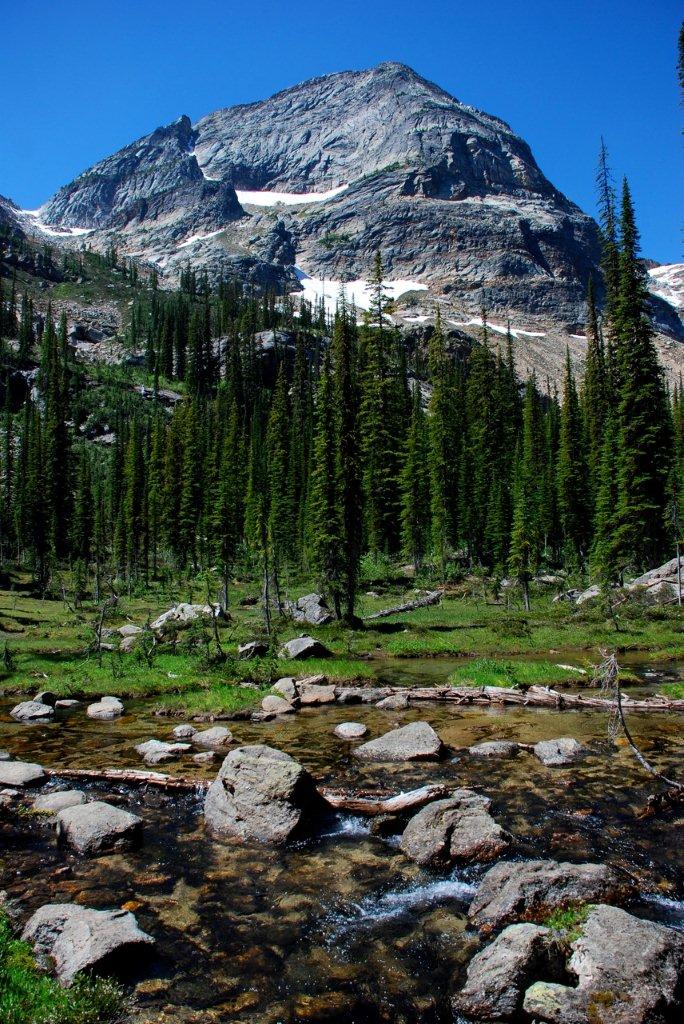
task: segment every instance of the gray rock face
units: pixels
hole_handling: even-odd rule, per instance
[[[200,731],[196,731],[192,736],[192,742],[198,746],[214,749],[221,749],[226,747],[232,742],[233,738],[231,731],[227,728],[222,726],[215,726],[206,730]]]
[[[454,1009],[476,1020],[507,1021],[518,1019],[526,988],[537,977],[562,979],[563,959],[559,951],[552,943],[548,929],[527,923],[510,925],[490,944],[477,954],[469,963],[465,987],[454,997]]]
[[[445,286],[458,291],[471,312],[478,314],[486,294],[488,309],[550,314],[567,322],[580,319],[588,275],[599,257],[595,224],[546,180],[526,144],[502,121],[462,103],[403,65],[389,62],[366,71],[332,74],[292,87],[264,101],[216,111],[191,125],[187,116],[157,130],[91,168],[53,197],[42,213],[46,224],[94,229],[88,240],[102,247],[112,242],[156,261],[171,274],[188,260],[218,275],[283,285],[296,258],[309,274],[328,278],[368,278],[379,238],[390,277],[421,280],[440,293]],[[239,200],[234,189],[318,193],[347,184],[338,196],[304,208],[284,206],[264,210]]]
[[[154,945],[154,939],[140,929],[133,914],[120,910],[95,910],[73,904],[48,904],[37,910],[29,920],[21,937],[33,946],[38,959],[53,961],[57,976],[63,984],[70,984],[77,972],[89,970],[107,970],[116,955],[135,955],[141,947]]]
[[[510,838],[503,828],[489,814],[490,800],[470,790],[460,789],[455,791],[451,797],[428,804],[410,819],[402,836],[401,848],[407,856],[422,866],[447,867],[455,863],[486,862],[501,856],[509,844]]]
[[[358,739],[364,736],[368,731],[367,726],[361,723],[349,722],[345,722],[337,725],[334,730],[334,734],[340,738],[346,740],[351,740]]]
[[[42,767],[38,764],[19,761],[1,761],[0,766],[0,786],[21,787],[37,784],[45,780],[45,773]]]
[[[363,760],[383,762],[422,760],[433,760],[439,758],[442,748],[442,742],[437,734],[427,722],[415,722],[389,732],[356,748],[354,754]]]
[[[172,762],[178,760],[191,749],[191,744],[181,742],[169,743],[152,739],[136,746],[136,751],[148,765],[155,765]]]
[[[279,652],[278,657],[282,659],[301,660],[305,660],[311,658],[323,658],[328,657],[332,654],[324,645],[315,639],[309,636],[302,636],[289,641],[285,643]]]
[[[468,751],[472,756],[484,758],[498,757],[505,758],[509,758],[517,755],[519,751],[519,744],[509,741],[487,741],[470,747]]]
[[[603,1024],[659,1024],[675,1019],[682,1012],[681,985],[684,972],[684,935],[672,929],[636,918],[617,907],[599,905],[591,909],[578,939],[571,943],[573,951],[567,968],[577,977],[577,987],[541,982],[532,985],[525,994],[524,1010],[538,1021],[560,1024],[571,1022],[599,1021]]]
[[[95,801],[78,806],[71,807],[59,812],[57,816],[57,830],[58,840],[71,846],[80,854],[93,856],[103,853],[129,849],[139,845],[142,834],[142,821],[139,817],[124,810],[101,801]]]
[[[548,766],[562,766],[573,763],[581,759],[588,752],[577,740],[571,737],[560,737],[556,739],[538,742],[534,747],[534,754],[542,763]]]
[[[13,708],[10,713],[11,717],[18,721],[28,722],[46,720],[51,719],[54,715],[54,706],[35,700],[31,700],[22,702]]]
[[[316,793],[311,778],[304,768],[288,755],[283,752],[265,745],[238,747],[226,757],[216,779],[209,788],[205,801],[205,819],[209,827],[215,832],[244,840],[277,844],[285,842],[300,825],[306,813],[316,803]]]
[[[626,888],[606,865],[590,863],[581,864],[561,863],[550,860],[503,862],[497,864],[486,873],[469,909],[469,916],[473,925],[485,934],[494,931],[508,924],[520,921],[539,921],[556,909],[579,903],[618,900],[625,895]]]
[[[70,807],[79,806],[86,803],[86,794],[78,790],[65,790],[46,794],[36,797],[33,803],[33,810],[41,813],[50,814],[55,814]]]

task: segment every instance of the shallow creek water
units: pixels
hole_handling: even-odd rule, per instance
[[[28,912],[49,901],[76,901],[92,907],[128,906],[158,942],[154,956],[130,966],[143,1021],[194,1024],[235,1020],[271,1024],[300,1021],[389,1022],[452,1022],[449,999],[479,941],[467,930],[465,912],[483,869],[471,868],[440,875],[422,870],[402,856],[395,837],[372,837],[366,821],[343,815],[320,821],[313,836],[281,850],[215,841],[204,832],[200,799],[127,788],[91,786],[106,799],[117,799],[145,819],[145,842],[138,852],[84,861],[56,848],[49,828],[30,821],[0,822],[0,885]],[[268,723],[230,722],[237,743],[265,742],[289,752],[323,782],[351,789],[405,790],[431,781],[471,787],[492,797],[492,814],[517,837],[510,856],[607,861],[637,877],[642,894],[636,912],[679,927],[683,925],[680,851],[675,821],[637,818],[636,813],[654,786],[626,748],[608,741],[605,714],[523,709],[451,708],[435,704],[396,713],[363,706],[319,708]],[[81,708],[59,715],[53,724],[24,726],[7,717],[13,701],[0,700],[0,748],[50,767],[141,767],[133,745],[149,737],[168,738],[175,721],[154,716],[154,702],[127,702],[125,716],[113,722],[92,722]],[[450,749],[450,755],[438,764],[371,765],[358,762],[331,730],[342,720],[365,722],[370,739],[397,725],[420,719],[429,721]],[[467,755],[467,746],[492,738],[529,742],[570,734],[591,747],[585,761],[564,769],[546,768],[527,752],[511,760],[478,760]],[[644,752],[660,770],[675,771],[684,749],[681,717],[673,714],[632,714],[630,725]],[[188,761],[163,767],[166,772],[209,778],[216,772]],[[423,684],[441,681],[448,675],[443,664],[438,674],[418,673]]]

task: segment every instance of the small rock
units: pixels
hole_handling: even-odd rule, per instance
[[[166,763],[177,760],[191,749],[190,743],[168,743],[154,739],[136,745],[136,751],[144,760],[149,765],[154,765]]]
[[[0,750],[0,762],[11,760],[11,756],[9,752],[5,750]]]
[[[334,730],[334,734],[340,738],[346,740],[353,740],[363,737],[368,731],[367,726],[361,723],[349,722],[345,722],[337,725]]]
[[[469,909],[470,920],[481,932],[490,933],[508,924],[522,920],[541,921],[555,910],[570,905],[601,901],[608,902],[624,898],[630,887],[620,882],[607,865],[592,863],[576,864],[545,860],[530,861],[501,862],[493,866],[484,876]]]
[[[74,699],[59,699],[56,703],[55,707],[59,709],[68,709],[80,706],[81,701]]]
[[[274,843],[284,843],[300,825],[305,817],[320,802],[312,779],[308,772],[286,753],[265,745],[252,745],[236,748],[226,757],[215,780],[208,789],[204,807],[206,823],[216,832],[246,840]]]
[[[378,738],[361,745],[354,750],[355,756],[365,760],[382,762],[438,759],[442,750],[442,743],[438,735],[427,722],[414,722],[400,728],[393,730]]]
[[[238,646],[238,655],[241,660],[247,660],[258,657],[266,656],[269,650],[269,646],[266,642],[259,640],[254,640]]]
[[[293,702],[297,697],[297,690],[294,678],[292,677],[284,677],[276,682],[273,687],[277,692],[289,702]]]
[[[0,786],[22,787],[41,783],[45,778],[45,772],[40,764],[17,761],[2,761],[0,765]]]
[[[301,680],[298,685],[299,697],[301,705],[321,705],[335,702],[335,686],[331,685],[320,685],[305,680]]]
[[[82,855],[97,855],[101,853],[129,849],[140,844],[142,833],[142,820],[134,814],[101,801],[96,801],[69,808],[57,814],[57,829],[58,841],[66,842]]]
[[[509,758],[517,755],[519,751],[519,744],[511,741],[487,741],[470,747],[468,751],[472,756],[485,758],[494,757],[498,757]]]
[[[535,755],[545,766],[561,766],[575,762],[582,758],[587,753],[586,749],[575,739],[571,737],[560,737],[560,738],[538,742],[533,749]]]
[[[108,720],[116,718],[122,715],[124,708],[122,702],[116,698],[110,697],[103,697],[100,701],[88,706],[86,710],[87,715],[93,719]]]
[[[127,636],[122,639],[118,649],[123,653],[130,653],[136,648],[137,644],[137,636]]]
[[[456,1011],[478,1020],[497,1021],[511,1021],[519,1018],[525,990],[534,978],[541,977],[563,979],[563,955],[553,941],[547,928],[527,923],[510,925],[489,945],[475,955],[469,964],[465,986],[454,998],[453,1004]]]
[[[199,746],[215,749],[220,749],[229,745],[233,741],[233,736],[231,732],[228,728],[220,726],[216,726],[206,730],[195,732],[192,738],[192,742]]]
[[[215,750],[208,750],[194,754],[192,760],[198,764],[207,764],[215,762],[221,755]]]
[[[22,702],[13,708],[10,713],[11,717],[18,721],[30,722],[49,719],[54,717],[54,707],[34,700],[31,700]]]
[[[272,695],[268,695],[261,701],[261,706],[264,712],[268,714],[282,715],[294,713],[295,709],[291,703],[279,696]]]
[[[410,819],[402,836],[401,847],[404,853],[418,864],[435,868],[452,866],[455,862],[464,863],[490,861],[500,856],[509,845],[510,836],[489,814],[490,800],[470,790],[460,789],[455,791],[451,797],[428,804]]]
[[[121,626],[118,630],[119,635],[125,638],[128,637],[134,637],[143,632],[143,628],[137,625],[128,623]]]
[[[35,798],[33,802],[33,810],[41,813],[52,814],[71,807],[80,805],[85,803],[87,798],[84,792],[77,790],[63,790],[45,794]]]
[[[332,656],[330,650],[318,641],[309,636],[303,636],[286,642],[279,652],[278,657],[282,659],[301,660],[312,658],[324,658]]]
[[[387,710],[406,710],[409,706],[409,700],[405,694],[393,694],[378,702],[376,706],[378,709]]]
[[[174,738],[180,740],[192,738],[196,734],[197,730],[195,727],[189,724],[182,724],[175,727],[172,732]]]
[[[23,940],[31,944],[39,958],[53,962],[59,980],[64,984],[69,984],[77,972],[90,970],[101,966],[115,954],[139,955],[140,947],[154,945],[154,939],[140,929],[133,914],[122,910],[95,910],[73,904],[48,904],[36,911],[28,922],[22,935]]]

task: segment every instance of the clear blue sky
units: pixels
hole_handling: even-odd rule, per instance
[[[219,107],[259,99],[306,78],[337,70],[365,68],[387,59],[405,62],[464,101],[505,119],[529,142],[546,177],[587,211],[594,213],[593,177],[599,138],[604,133],[616,173],[630,177],[646,255],[667,263],[683,260],[684,187],[683,123],[675,70],[678,28],[684,12],[680,0],[528,0],[524,2],[440,0],[312,0],[308,3],[216,0],[1,0],[3,105],[0,138],[0,191],[26,208],[34,208],[93,162],[185,112],[192,120]]]

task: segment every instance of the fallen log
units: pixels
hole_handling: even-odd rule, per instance
[[[449,786],[436,784],[422,787],[418,789],[386,798],[372,798],[337,792],[324,787],[318,787],[318,792],[330,806],[337,810],[343,810],[353,813],[367,816],[392,815],[419,808],[431,802],[447,795],[450,790]]]
[[[429,592],[424,596],[415,600],[381,610],[363,617],[363,621],[369,621],[413,611],[421,608],[436,604],[440,601],[443,596],[444,590],[437,590]]]
[[[57,778],[68,778],[84,781],[103,781],[133,785],[148,785],[167,790],[179,790],[190,791],[206,788],[209,784],[208,780],[173,776],[158,772],[152,772],[134,769],[74,769],[62,768],[54,769],[44,768],[45,773],[48,777]]]
[[[592,709],[611,710],[615,705],[611,699],[581,694],[565,694],[548,687],[532,686],[527,689],[488,687],[415,688],[397,687],[392,688],[392,694],[404,694],[410,701],[423,702],[443,702],[484,706],[502,704],[563,709]],[[622,696],[623,709],[633,711],[669,711],[684,712],[684,699],[672,699],[660,696],[637,699]]]

